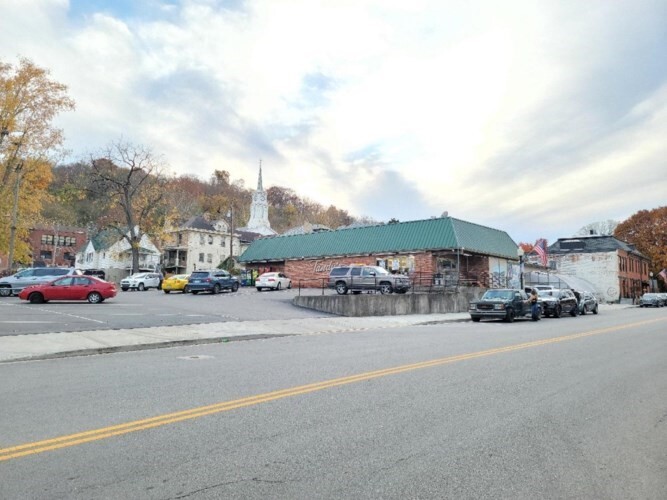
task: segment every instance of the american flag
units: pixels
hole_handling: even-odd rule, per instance
[[[535,244],[533,250],[537,253],[540,258],[541,264],[545,267],[547,267],[548,263],[547,247],[547,243],[546,239],[538,239]]]
[[[667,281],[667,269],[664,269],[658,273],[663,279],[666,283]]]

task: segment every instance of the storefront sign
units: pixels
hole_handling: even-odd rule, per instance
[[[339,261],[315,261],[313,271],[317,273],[329,273],[332,268],[342,265]]]

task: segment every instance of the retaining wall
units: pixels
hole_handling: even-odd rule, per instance
[[[480,298],[486,289],[482,288],[467,288],[458,292],[449,292],[434,294],[424,294],[416,293],[383,295],[379,294],[315,295],[304,295],[295,297],[292,302],[297,306],[339,315],[352,317],[421,314],[434,314],[460,312],[467,312],[469,302]]]

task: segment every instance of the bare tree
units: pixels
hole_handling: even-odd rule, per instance
[[[619,223],[618,221],[610,220],[606,220],[587,224],[577,231],[575,236],[596,235],[613,235],[615,230]]]
[[[149,149],[131,144],[121,139],[108,146],[101,157],[91,161],[93,176],[92,187],[99,194],[105,192],[110,205],[104,222],[107,227],[115,229],[121,237],[127,240],[131,248],[132,256],[132,272],[138,271],[141,241],[144,234],[155,236],[163,230],[166,210],[162,202],[165,192],[166,177],[164,165],[153,154]]]

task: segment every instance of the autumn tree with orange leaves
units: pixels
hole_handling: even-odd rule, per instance
[[[641,210],[619,224],[614,231],[614,237],[634,245],[638,251],[650,259],[654,275],[667,268],[667,205],[650,210]]]

